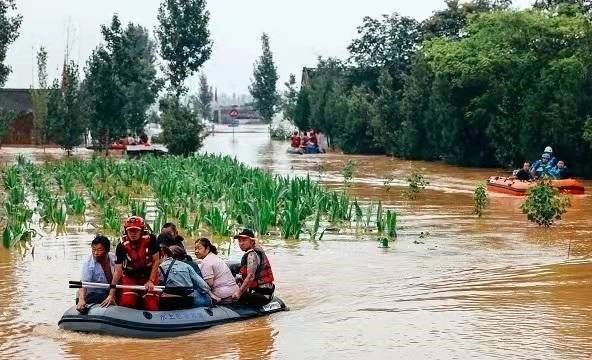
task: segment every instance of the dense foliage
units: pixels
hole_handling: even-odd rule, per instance
[[[517,166],[525,160],[537,159],[547,144],[580,175],[592,176],[592,109],[589,105],[592,99],[592,25],[586,1],[538,1],[534,9],[518,10],[510,8],[510,1],[476,0],[471,2],[447,1],[445,9],[436,12],[422,23],[396,14],[375,19],[365,18],[349,48],[350,56],[346,61],[330,58],[320,60],[315,68],[307,69],[308,81],[303,84],[297,98],[294,123],[303,130],[314,126],[329,136],[331,143],[348,153],[384,153],[406,158],[432,160],[443,159],[451,163],[473,166]]]
[[[147,29],[131,23],[123,27],[118,17],[114,15],[110,25],[100,27],[105,42],[95,49],[89,59],[85,70],[86,74],[83,90],[90,119],[90,128],[94,139],[100,139],[105,143],[127,134],[127,132],[141,133],[147,120],[147,113],[149,108],[155,101],[163,82],[157,78],[155,45],[149,36]]]

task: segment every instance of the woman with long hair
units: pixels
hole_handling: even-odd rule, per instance
[[[221,299],[220,302],[225,303],[232,302],[231,297],[238,289],[236,282],[228,266],[217,254],[217,248],[206,238],[200,238],[195,243],[195,256],[202,261],[200,266],[203,278],[211,288],[211,291],[216,297]]]

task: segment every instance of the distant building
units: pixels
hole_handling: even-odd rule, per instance
[[[0,89],[0,110],[15,112],[16,117],[10,125],[6,135],[1,141],[1,145],[30,145],[34,144],[33,124],[34,114],[30,90],[28,89]]]

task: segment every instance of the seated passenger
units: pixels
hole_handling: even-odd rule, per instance
[[[543,153],[540,160],[535,161],[533,165],[531,171],[532,176],[537,179],[542,177],[543,176],[550,176],[550,171],[552,167],[549,162],[551,157],[548,153]]]
[[[164,224],[161,230],[161,234],[168,235],[173,241],[174,242],[168,245],[168,246],[172,245],[176,245],[180,246],[184,248],[184,238],[180,235],[179,234],[176,225],[173,223],[169,222]]]
[[[98,235],[91,241],[91,254],[82,267],[81,281],[110,284],[112,280],[115,263],[115,256],[109,253],[110,249],[110,242],[108,238]],[[109,294],[109,289],[87,288],[79,288],[76,301],[78,310],[82,312],[87,304],[99,304],[103,302]]]
[[[274,279],[270,263],[262,247],[256,243],[253,231],[245,229],[234,237],[239,243],[240,248],[245,252],[241,260],[240,277],[238,280],[239,288],[232,297],[242,303],[250,305],[263,305],[269,303],[272,299],[275,288],[273,283]]]
[[[532,180],[532,176],[530,168],[530,164],[529,162],[525,162],[522,169],[518,170],[515,175],[518,180],[524,181],[528,181]]]
[[[170,234],[166,233],[161,233],[157,239],[158,244],[161,249],[165,247],[177,246],[181,248],[185,251],[184,247],[180,246],[179,243],[171,238]],[[192,258],[185,252],[185,257],[182,259],[178,259],[184,262],[191,266],[196,272],[201,277],[201,272],[199,267],[196,262],[194,262]]]
[[[174,245],[169,247],[163,247],[160,254],[163,258],[159,267],[159,273],[160,285],[167,288],[162,294],[159,301],[160,310],[166,311],[171,310],[210,306],[212,305],[212,300],[209,294],[210,289],[207,283],[194,271],[192,267],[181,260],[186,256],[185,250],[178,246]]]
[[[291,137],[291,147],[294,148],[299,148],[301,143],[301,141],[298,131],[294,131],[294,132]]]
[[[559,160],[561,161],[558,161],[557,166],[555,167],[551,170],[551,174],[554,178],[559,179],[567,179],[572,178],[572,174],[570,170],[565,166],[565,162],[563,160]]]
[[[195,254],[197,258],[202,260],[200,266],[203,279],[207,282],[211,289],[211,292],[219,299],[221,303],[227,303],[232,302],[232,295],[239,289],[231,272],[228,266],[221,258],[217,256],[217,248],[206,238],[200,238],[195,243]]]
[[[303,132],[302,136],[301,137],[301,145],[299,145],[303,148],[306,148],[308,146],[309,142],[309,137],[308,137],[306,132]]]

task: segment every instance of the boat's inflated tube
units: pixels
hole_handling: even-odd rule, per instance
[[[67,310],[58,323],[59,327],[66,330],[130,337],[147,338],[157,338],[179,336],[184,335],[216,325],[262,316],[277,312],[288,310],[281,298],[274,297],[272,301],[266,305],[260,306],[249,306],[236,304],[215,306],[210,308],[197,308],[174,311],[158,311],[154,312],[138,310],[115,306],[103,308],[98,305],[91,306],[87,314],[81,314],[73,307]]]

